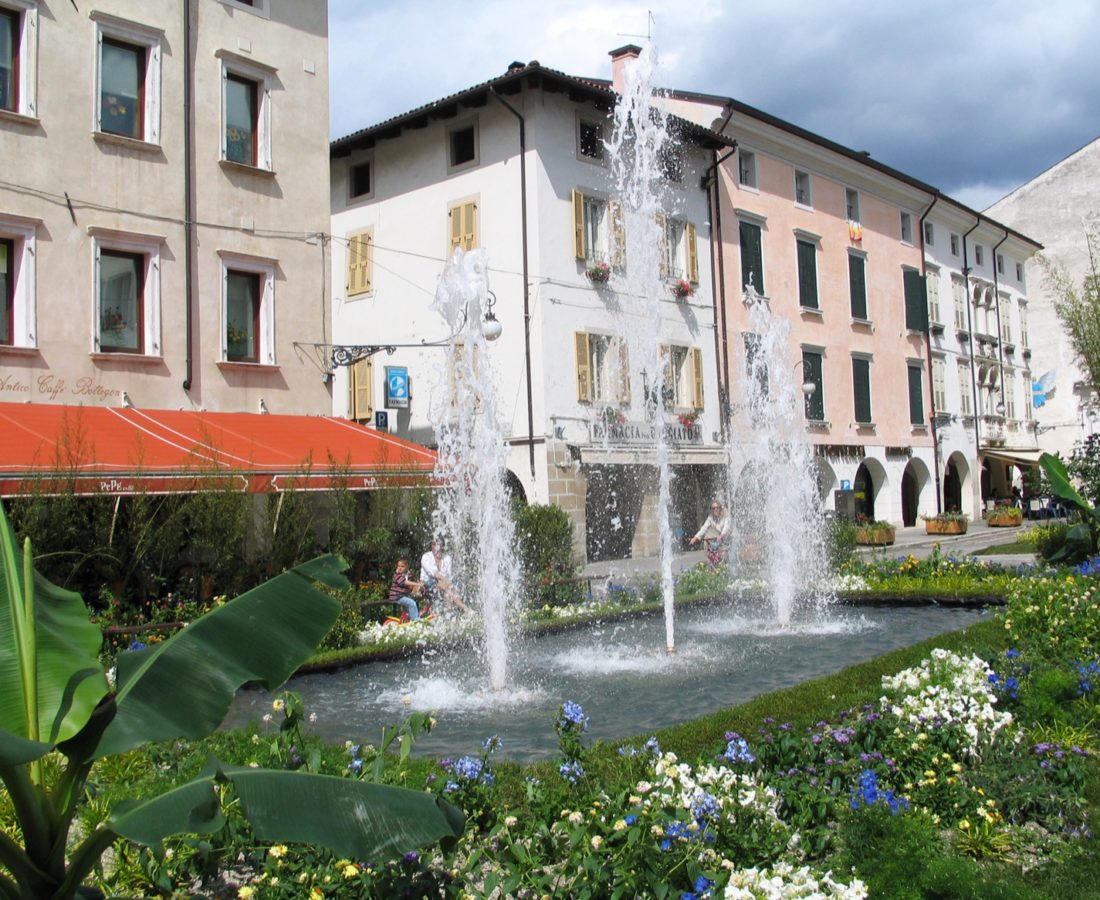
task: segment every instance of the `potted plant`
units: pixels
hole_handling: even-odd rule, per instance
[[[1023,510],[1014,506],[997,506],[987,512],[986,519],[986,525],[993,527],[1011,527],[1021,525],[1023,518]]]
[[[684,279],[679,279],[671,285],[670,289],[675,298],[682,300],[693,296],[695,290],[691,283]]]
[[[888,522],[876,520],[869,520],[864,517],[857,517],[855,542],[861,545],[884,546],[893,544],[896,536],[895,526]]]
[[[966,514],[955,511],[946,511],[934,516],[921,516],[925,524],[926,534],[949,535],[961,535],[966,533],[968,528],[968,518]]]
[[[603,422],[607,427],[611,427],[621,425],[626,422],[626,415],[620,410],[609,406],[603,408],[600,414]]]
[[[598,284],[604,284],[608,282],[610,274],[610,267],[608,263],[603,261],[594,261],[587,266],[585,273],[586,277],[592,282]]]
[[[678,421],[681,426],[689,429],[695,426],[698,421],[699,415],[699,411],[690,411],[678,415]]]

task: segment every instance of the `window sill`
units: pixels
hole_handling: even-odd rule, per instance
[[[264,168],[248,164],[236,162],[224,158],[219,160],[219,164],[224,170],[247,173],[267,178],[274,178],[276,174],[273,169]]]
[[[247,371],[266,374],[278,372],[281,367],[277,364],[273,364],[242,361],[218,360],[216,364],[219,369],[229,371]]]
[[[38,347],[0,344],[0,354],[15,356],[27,356],[27,357],[40,355],[40,351]]]
[[[40,119],[36,116],[30,115],[12,110],[0,109],[0,121],[4,121],[28,127],[39,127],[41,123]]]
[[[826,420],[807,420],[805,423],[805,427],[807,431],[827,431],[831,429],[831,422]]]
[[[584,154],[577,150],[576,156],[577,160],[589,164],[606,168],[608,164],[606,157],[595,157]],[[451,169],[449,173],[451,172],[458,171],[456,169]]]
[[[105,144],[123,147],[151,155],[163,153],[162,147],[158,144],[141,139],[99,131],[95,131],[91,134],[96,143]]]
[[[911,423],[912,435],[928,435],[928,427],[922,424],[918,425],[918,424]]]
[[[821,309],[816,307],[800,306],[799,311],[801,315],[821,319],[823,319],[823,313]]]
[[[945,325],[935,322],[930,322],[929,327],[930,332],[935,335],[942,335],[945,330]]]
[[[874,331],[874,324],[872,320],[864,318],[854,317],[851,320],[851,326],[858,327],[868,328]]]
[[[124,362],[147,366],[164,365],[164,360],[163,356],[121,351],[93,351],[89,357],[95,362]]]
[[[872,433],[876,431],[876,424],[873,422],[857,422],[853,424],[857,431],[866,432],[870,432]]]

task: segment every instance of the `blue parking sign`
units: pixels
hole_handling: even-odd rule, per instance
[[[385,406],[389,408],[408,408],[409,402],[409,379],[407,366],[386,366],[385,371],[386,394]]]

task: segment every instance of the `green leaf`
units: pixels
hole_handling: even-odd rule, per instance
[[[1040,457],[1039,461],[1045,472],[1055,495],[1061,499],[1074,504],[1080,510],[1087,512],[1091,510],[1091,506],[1076,490],[1072,485],[1066,466],[1059,458],[1049,453],[1043,453]]]
[[[78,594],[57,587],[32,570],[0,505],[0,763],[21,764],[42,756],[53,745],[74,736],[83,726],[109,688],[97,656],[103,637],[88,617],[88,611]]]
[[[201,617],[164,642],[140,651],[123,653],[118,660],[117,715],[105,732],[96,756],[122,752],[146,743],[183,737],[197,740],[219,727],[239,686],[256,681],[270,690],[282,684],[309,655],[332,626],[340,610],[340,602],[312,586],[313,577],[331,578],[343,564],[339,557],[322,557],[285,572]]]
[[[218,781],[230,782],[258,839],[265,842],[299,842],[324,846],[339,855],[355,859],[381,860],[397,856],[440,839],[462,835],[465,819],[459,810],[431,794],[329,776],[284,771],[231,767],[213,762],[202,776],[166,794],[114,811],[106,825],[121,836],[142,844],[156,844],[171,835],[187,831],[205,833],[220,827],[220,813],[210,804]]]

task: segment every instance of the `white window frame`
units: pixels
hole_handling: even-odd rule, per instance
[[[624,402],[623,379],[629,380],[629,372],[622,372],[623,355],[626,344],[626,338],[610,334],[590,331],[588,335],[588,359],[591,384],[591,402],[599,404],[619,404]]]
[[[232,9],[239,10],[253,14],[263,18],[270,18],[270,0],[253,0],[252,5],[243,3],[238,0],[220,0],[221,3]]]
[[[575,133],[576,143],[575,151],[577,160],[594,165],[607,166],[608,151],[606,145],[606,140],[608,123],[606,118],[602,119],[596,115],[577,111],[576,117]],[[582,129],[584,125],[594,126],[599,130],[601,150],[598,157],[588,155],[582,152]]]
[[[952,256],[959,257],[959,235],[952,233],[950,236],[950,251]]]
[[[89,16],[95,21],[95,51],[93,105],[93,130],[97,139],[116,140],[128,142],[138,141],[153,145],[161,145],[161,79],[163,30],[122,19],[94,10]],[[142,136],[137,138],[102,131],[101,111],[102,48],[104,37],[144,48],[146,52]]]
[[[969,330],[967,319],[967,308],[964,282],[959,278],[952,278],[952,287],[954,318],[954,322],[956,330],[965,331]]]
[[[912,245],[912,240],[913,236],[912,229],[912,214],[906,211],[900,211],[900,240],[907,245]]]
[[[219,143],[221,163],[225,165],[269,172],[274,172],[272,145],[272,108],[271,93],[276,69],[225,50],[217,50],[214,55],[221,61],[220,80],[221,111]],[[227,114],[226,89],[228,78],[230,74],[255,82],[258,107],[257,114],[256,158],[253,165],[228,160],[226,147]]]
[[[739,147],[738,152],[737,177],[739,186],[758,192],[757,156],[755,152]]]
[[[984,266],[984,250],[983,245],[975,244],[974,248],[975,258],[975,265],[980,266]]]
[[[930,322],[941,325],[945,322],[941,319],[940,297],[940,271],[937,267],[927,266],[925,276],[928,311]]]
[[[996,256],[996,269],[999,275],[1003,275],[1005,271],[1004,264],[1004,258],[1003,254],[998,253]]]
[[[1003,344],[1014,344],[1012,337],[1012,329],[1011,314],[1012,304],[1008,293],[1001,293],[998,298],[998,305],[1000,321],[1000,339]]]
[[[167,240],[163,236],[126,232],[93,226],[88,229],[92,247],[92,296],[91,337],[92,353],[116,358],[126,356],[163,357],[161,324],[161,250]],[[142,302],[143,325],[142,346],[138,354],[125,354],[118,351],[101,351],[100,346],[100,255],[103,250],[142,255],[145,261]]]
[[[856,188],[845,187],[845,212],[847,221],[857,224],[861,224],[861,210],[860,193]]]
[[[1,0],[0,7],[17,13],[20,21],[20,40],[15,49],[18,59],[17,104],[14,110],[0,110],[0,117],[16,117],[32,119],[38,119],[37,77],[38,59],[38,5],[36,0]]]
[[[1020,325],[1020,344],[1025,349],[1029,348],[1027,319],[1027,308],[1026,303],[1021,302],[1019,307]]]
[[[972,376],[969,360],[961,360],[958,364],[958,370],[960,397],[960,411],[963,416],[973,416],[972,403],[973,388],[972,383]]]
[[[587,262],[610,262],[610,204],[608,199],[584,193],[583,209],[584,244]]]
[[[944,412],[947,408],[946,375],[946,359],[941,356],[932,356],[932,367],[931,372],[932,378],[933,403],[936,412]]]
[[[804,170],[794,169],[794,199],[796,206],[811,209],[813,208],[813,200],[812,181],[810,173]],[[800,182],[805,182],[801,186]]]
[[[667,398],[665,405],[670,411],[683,411],[695,409],[695,361],[696,355],[692,346],[680,344],[666,344],[667,356],[662,360],[666,373],[671,371],[672,377],[670,381],[667,377],[664,386],[664,393]]]
[[[274,288],[277,260],[242,254],[233,251],[219,250],[218,254],[221,262],[221,287],[219,329],[220,364],[235,366],[277,366],[275,347],[275,303]],[[261,276],[258,348],[257,361],[228,361],[227,312],[227,300],[228,274],[230,270],[257,274]]]
[[[13,247],[12,259],[8,262],[12,269],[13,283],[13,324],[11,344],[0,344],[0,352],[16,349],[36,349],[36,233],[41,220],[9,215],[0,215],[0,238],[12,241]]]
[[[923,227],[923,233],[925,246],[931,247],[935,246],[935,237],[934,224],[930,221],[925,221]]]
[[[688,280],[688,265],[687,224],[684,220],[669,217],[665,219],[664,247],[665,251],[665,273],[668,278]]]
[[[347,170],[347,200],[349,204],[356,204],[373,199],[375,194],[376,172],[373,151],[357,160],[349,163]],[[353,194],[353,170],[364,165],[370,166],[370,190],[362,194]]]
[[[1016,275],[1016,279],[1018,283],[1022,286],[1024,283],[1024,267],[1022,262],[1016,262],[1015,267]]]
[[[1005,419],[1015,421],[1017,418],[1015,396],[1015,376],[1013,372],[1008,371],[1003,383],[1005,412]]]
[[[446,154],[447,174],[453,174],[462,172],[478,167],[480,163],[480,144],[479,121],[476,115],[446,127]],[[457,132],[473,128],[474,155],[472,159],[456,164],[452,164],[452,137]]]

